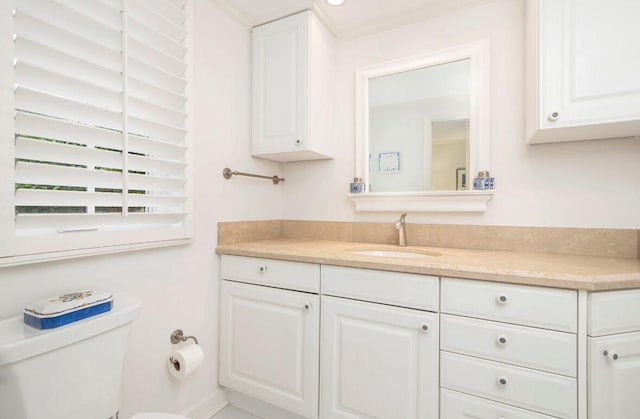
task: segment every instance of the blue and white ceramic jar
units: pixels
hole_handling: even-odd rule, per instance
[[[356,177],[355,177],[353,182],[350,183],[350,192],[353,193],[361,193],[365,192],[366,189],[365,184],[362,180],[362,178]]]
[[[474,178],[473,187],[474,190],[490,190],[494,189],[494,177],[490,177],[489,172],[487,171],[481,171],[478,173],[478,177]]]

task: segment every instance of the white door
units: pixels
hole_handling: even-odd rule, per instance
[[[631,120],[640,118],[640,47],[638,41],[640,37],[640,0],[539,0],[539,49],[541,92],[540,127],[547,128]]]
[[[640,418],[640,332],[635,332],[596,338],[588,338],[589,361],[588,382],[588,405],[589,419],[623,419]]]
[[[308,121],[307,109],[308,103],[309,43],[310,17],[309,13],[301,13],[255,28],[253,32],[252,93],[253,134],[253,154],[259,154],[280,152],[294,150],[305,146]]]
[[[332,418],[431,419],[438,417],[438,394],[439,368],[438,363],[439,335],[438,314],[338,298],[322,296],[321,401],[321,418],[326,419]]]
[[[318,295],[225,281],[221,283],[220,340],[220,384],[261,400],[295,412],[309,418],[317,418],[318,404],[319,300]]]

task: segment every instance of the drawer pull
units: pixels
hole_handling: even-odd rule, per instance
[[[507,338],[504,336],[499,336],[497,339],[498,344],[503,345],[505,345],[507,342]]]
[[[310,304],[305,304],[304,307],[305,310],[310,310],[311,306]]]
[[[619,357],[619,355],[617,353],[611,352],[607,350],[605,350],[604,352],[603,350],[603,355],[608,357],[610,359],[614,361],[616,361]]]
[[[498,382],[499,386],[504,387],[506,387],[508,383],[508,381],[506,377],[502,376],[500,377],[498,377]]]
[[[504,305],[507,303],[508,299],[506,295],[505,294],[500,294],[496,300],[496,303],[500,305]]]
[[[421,330],[424,332],[427,332],[429,330],[429,326],[428,324],[424,324],[421,326]]]
[[[264,265],[259,267],[259,272],[263,272],[267,271],[268,268],[266,268],[268,267]]]

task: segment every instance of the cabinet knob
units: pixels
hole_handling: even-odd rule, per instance
[[[300,145],[302,144],[302,140],[298,139],[296,139],[295,143],[296,145]]]
[[[603,350],[603,355],[614,361],[616,361],[619,357],[620,356],[616,353],[611,351],[605,350],[604,352]]]
[[[267,271],[268,267],[267,269],[267,266],[263,266],[265,265],[259,267],[259,272],[263,272]]]
[[[310,304],[305,304],[304,307],[305,310],[310,310],[311,306]]]
[[[503,305],[507,303],[508,299],[506,295],[505,294],[500,294],[496,300],[497,304]]]
[[[428,324],[424,324],[421,326],[421,330],[424,332],[427,332],[429,330],[429,326]]]
[[[551,112],[548,117],[548,120],[551,121],[555,121],[559,119],[559,113],[557,112]]]
[[[497,342],[501,345],[505,345],[507,342],[507,338],[504,336],[500,336],[497,338]]]
[[[507,377],[501,376],[499,377],[498,378],[498,384],[502,387],[506,387],[508,385],[508,381]]]

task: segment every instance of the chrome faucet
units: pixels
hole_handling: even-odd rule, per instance
[[[398,246],[402,247],[406,247],[407,245],[406,223],[405,218],[407,214],[408,213],[403,213],[398,221],[395,222],[394,227],[395,230],[398,230]]]

